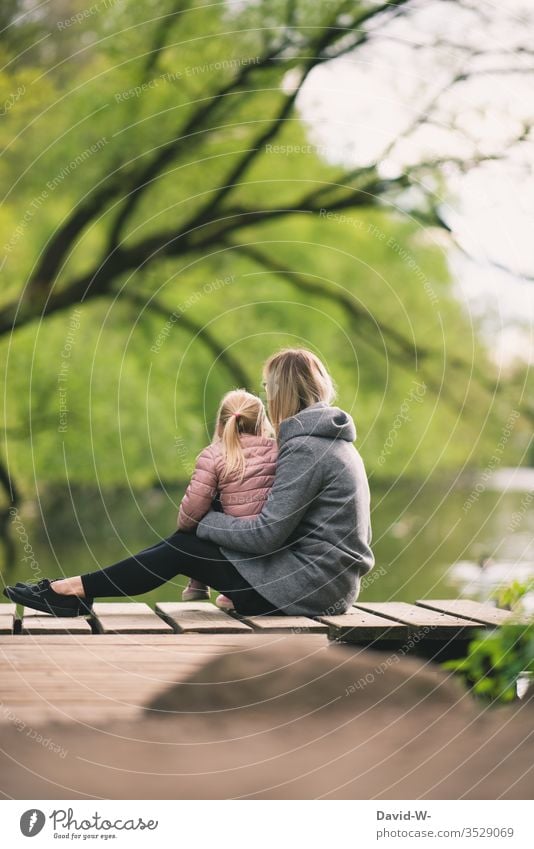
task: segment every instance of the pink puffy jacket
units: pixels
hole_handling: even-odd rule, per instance
[[[224,513],[240,518],[250,518],[260,513],[273,483],[278,453],[277,440],[241,433],[240,439],[245,458],[245,472],[243,478],[236,471],[222,479],[224,463],[220,444],[214,443],[203,450],[199,456],[190,482],[180,505],[178,523],[180,529],[186,531],[193,530],[210,509],[214,498],[218,493]]]

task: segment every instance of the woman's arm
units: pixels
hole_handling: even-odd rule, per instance
[[[312,451],[299,439],[297,448],[293,448],[289,445],[282,446],[278,459],[274,483],[263,508],[259,515],[251,519],[242,519],[215,512],[209,512],[197,527],[197,536],[213,541],[219,545],[252,554],[262,554],[274,552],[283,545],[300,522],[307,510],[310,503],[319,491],[322,483],[320,470],[313,462]]]
[[[195,529],[199,521],[210,511],[217,489],[218,482],[215,463],[212,449],[209,445],[198,457],[194,471],[179,508],[178,521],[179,530],[190,531]]]

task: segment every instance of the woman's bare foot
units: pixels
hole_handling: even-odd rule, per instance
[[[81,598],[85,598],[85,594],[80,575],[79,576],[53,581],[50,585],[53,591],[61,595],[73,595]]]

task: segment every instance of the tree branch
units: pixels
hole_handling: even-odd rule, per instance
[[[270,256],[255,245],[230,243],[228,247],[247,257],[257,264],[284,279],[288,284],[305,293],[324,298],[340,306],[349,320],[350,324],[357,334],[357,342],[362,341],[382,355],[385,351],[377,331],[396,345],[397,350],[388,349],[387,352],[398,365],[411,372],[414,367],[425,383],[437,396],[442,398],[456,413],[461,406],[448,387],[435,379],[426,366],[438,356],[439,352],[416,345],[415,340],[410,341],[396,330],[384,322],[378,320],[357,304],[352,296],[343,290],[330,287],[308,276],[304,276]],[[447,356],[447,365],[462,374],[475,379],[478,385],[492,397],[502,394],[502,383],[498,383],[474,368],[474,364],[455,356]],[[534,421],[534,408],[524,404],[520,410],[530,421]],[[366,336],[362,335],[362,328],[369,331]]]
[[[224,99],[237,91],[254,71],[267,67],[280,52],[282,48],[279,46],[262,57],[258,62],[243,65],[237,75],[229,82],[223,85],[210,97],[202,99],[201,104],[193,113],[182,129],[163,146],[159,148],[152,160],[141,169],[124,188],[125,202],[116,219],[109,236],[107,249],[110,253],[119,243],[126,224],[133,214],[147,189],[171,161],[177,157],[181,149],[188,142],[188,138],[205,126],[207,121],[214,113]]]
[[[359,305],[351,295],[344,290],[330,287],[311,276],[304,276],[270,256],[255,245],[240,243],[227,242],[229,248],[247,257],[257,264],[282,277],[291,285],[298,289],[314,296],[324,298],[341,306],[347,315],[354,322],[367,325],[373,332],[373,338],[377,330],[396,344],[399,349],[410,361],[414,360],[417,368],[418,359],[428,357],[428,351],[416,347],[415,340],[409,341],[399,332],[384,322],[379,322],[365,309]]]
[[[157,66],[160,57],[165,50],[170,32],[185,12],[189,10],[191,6],[190,0],[174,0],[171,11],[163,15],[160,19],[155,29],[153,38],[152,47],[148,54],[144,65],[141,79],[141,83],[146,82]]]
[[[55,282],[65,258],[71,250],[78,236],[97,218],[102,215],[111,200],[125,194],[126,204],[121,211],[109,236],[107,253],[111,253],[117,242],[121,231],[140,198],[136,193],[146,187],[165,166],[187,143],[191,134],[203,126],[223,98],[239,88],[252,71],[266,66],[278,53],[279,48],[254,65],[244,65],[234,78],[211,97],[203,99],[180,133],[160,149],[154,160],[138,172],[128,175],[126,167],[120,164],[109,174],[102,177],[89,196],[76,206],[61,228],[56,231],[46,247],[29,281],[24,299],[28,304],[36,294],[38,310]],[[128,184],[132,193],[128,195]],[[15,312],[13,303],[11,313]]]
[[[234,357],[228,349],[219,343],[206,325],[196,322],[190,315],[180,311],[178,316],[179,320],[176,326],[184,328],[194,337],[198,337],[201,341],[214,356],[217,361],[225,367],[238,387],[247,389],[251,384],[250,378],[238,359]],[[127,290],[123,290],[119,298],[141,308],[141,313],[146,310],[155,315],[159,315],[167,321],[171,315],[176,314],[160,301],[151,296],[149,298],[141,293]]]
[[[97,182],[95,190],[71,214],[46,246],[25,290],[21,305],[11,302],[0,313],[1,333],[13,329],[5,319],[11,317],[15,326],[20,326],[16,318],[20,311],[24,314],[49,314],[67,300],[64,294],[54,297],[52,307],[48,308],[48,300],[65,259],[80,235],[95,219],[101,216],[111,201],[124,195],[125,201],[111,229],[105,254],[112,254],[120,242],[126,224],[138,205],[145,190],[178,154],[190,136],[201,128],[206,127],[208,121],[225,97],[238,91],[253,72],[266,68],[290,46],[286,38],[274,48],[267,51],[258,62],[243,66],[233,79],[219,88],[211,98],[204,99],[177,134],[159,149],[155,157],[146,165],[129,176],[125,168],[119,165],[110,179],[108,175]],[[344,38],[351,27],[339,27],[334,24],[342,12],[352,12],[352,2],[346,2],[337,7],[317,38],[309,40],[305,57],[289,59],[303,63],[305,77],[320,61],[336,57],[334,53],[327,55],[327,51]],[[409,4],[412,0],[398,0],[365,10],[353,19],[352,28],[357,29],[370,20],[384,14],[398,13],[401,7]],[[221,203],[257,155],[257,151],[251,153],[238,164],[226,185],[220,189],[218,201]],[[275,123],[263,138],[270,139],[276,135],[293,104],[294,97],[286,99]],[[154,48],[149,55],[159,56],[165,44],[163,23],[156,33]],[[115,263],[102,262],[109,272]],[[196,216],[199,223],[206,214],[204,210]],[[72,294],[77,288],[66,286]]]
[[[8,501],[9,507],[17,507],[20,503],[21,497],[18,489],[4,461],[0,459],[0,487],[4,492]]]
[[[208,107],[202,108],[192,116],[178,137],[169,141],[135,179],[133,184],[127,190],[127,199],[113,226],[108,243],[108,251],[111,252],[119,244],[126,224],[133,214],[146,190],[176,156],[183,138],[197,131],[202,126],[221,100],[244,83],[252,71],[265,68],[289,46],[287,38],[275,48],[267,52],[256,64],[244,66],[237,78],[221,88],[210,100]],[[256,144],[238,164],[220,189],[215,201],[216,208],[232,190],[239,179],[261,150],[261,146],[265,144],[278,133],[294,104],[296,98],[306,78],[314,67],[326,58],[336,58],[331,56],[325,57],[325,51],[346,35],[348,29],[357,28],[370,19],[393,7],[399,8],[412,0],[395,0],[374,9],[370,9],[359,15],[350,28],[333,26],[342,9],[352,10],[353,2],[347,2],[336,9],[332,16],[331,24],[325,26],[316,40],[311,42],[305,59],[301,58],[303,69],[301,80],[295,92],[285,98],[277,116],[273,121],[270,128],[261,135]],[[205,216],[206,209],[203,209],[188,226],[192,227]]]
[[[12,510],[20,505],[21,497],[17,487],[4,461],[0,459],[0,486],[6,495],[8,502],[8,506],[0,509],[0,541],[4,550],[6,569],[6,573],[9,574],[13,572],[16,561],[16,553],[15,544],[10,531],[10,525],[13,519]]]

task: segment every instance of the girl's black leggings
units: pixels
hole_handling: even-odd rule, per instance
[[[133,596],[147,592],[171,580],[179,574],[201,581],[229,597],[233,601],[236,611],[244,615],[260,615],[283,612],[275,607],[253,588],[240,574],[229,560],[225,558],[218,546],[208,541],[197,538],[195,534],[176,531],[171,536],[140,552],[103,569],[80,576],[87,598],[126,596]]]

